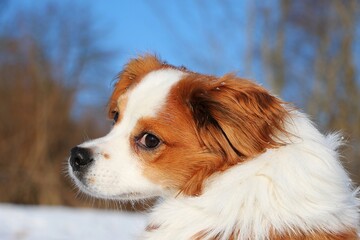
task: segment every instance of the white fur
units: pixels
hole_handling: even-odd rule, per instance
[[[150,117],[155,115],[158,110],[163,104],[172,85],[178,81],[183,77],[184,73],[175,69],[166,69],[151,72],[145,76],[139,84],[129,93],[127,105],[122,117],[122,121],[114,126],[110,133],[104,137],[83,143],[78,147],[88,148],[92,149],[94,156],[94,161],[84,178],[84,182],[79,181],[69,166],[69,170],[70,174],[80,189],[89,194],[97,197],[115,199],[135,199],[160,195],[161,191],[160,186],[154,184],[143,176],[140,161],[132,152],[129,142],[130,134],[139,119],[143,117]],[[105,158],[105,154],[109,156],[109,160]]]
[[[211,239],[219,234],[223,240],[228,239],[234,230],[238,230],[240,234],[237,238],[242,240],[253,239],[258,240],[267,239],[270,229],[280,232],[298,231],[309,232],[316,230],[321,230],[329,232],[342,232],[351,228],[358,229],[359,219],[358,209],[359,201],[356,197],[357,191],[353,190],[352,183],[342,166],[335,148],[341,143],[336,135],[322,136],[305,115],[294,111],[286,129],[295,136],[288,145],[275,149],[268,150],[263,154],[245,163],[231,168],[225,172],[214,175],[208,180],[203,194],[198,197],[181,197],[165,199],[151,214],[150,223],[155,226],[160,226],[156,230],[144,233],[143,238],[160,240],[164,239],[190,239],[197,233],[208,230],[209,232],[204,239]]]

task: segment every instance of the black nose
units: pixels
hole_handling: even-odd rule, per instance
[[[71,149],[70,164],[72,168],[74,171],[78,171],[82,168],[86,166],[93,161],[92,154],[90,150],[90,149],[87,148],[75,147]]]

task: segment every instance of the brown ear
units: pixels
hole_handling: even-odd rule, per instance
[[[119,96],[125,93],[128,89],[132,88],[137,85],[146,74],[154,70],[162,68],[165,64],[160,61],[156,56],[152,55],[145,55],[134,59],[130,60],[125,66],[122,72],[121,71],[118,77],[118,80],[115,85],[114,90],[110,98],[108,106],[109,111],[108,114],[109,117],[112,118],[112,112],[116,107]]]
[[[283,102],[270,94],[263,88],[249,81],[237,78],[232,75],[228,75],[219,79],[212,78],[204,83],[195,84],[190,93],[188,102],[192,110],[193,116],[196,123],[199,135],[204,145],[213,151],[218,153],[234,164],[240,160],[253,157],[269,148],[275,148],[283,144],[277,136],[282,133],[286,132],[284,128],[284,122],[288,114]]]

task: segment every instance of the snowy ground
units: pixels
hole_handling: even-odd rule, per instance
[[[0,240],[75,240],[79,239],[94,240],[122,240],[137,239],[137,237],[142,231],[145,226],[145,215],[138,213],[131,213],[99,210],[83,209],[79,209],[63,207],[36,207],[22,206],[7,204],[0,204]]]

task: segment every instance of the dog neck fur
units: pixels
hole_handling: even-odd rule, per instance
[[[353,190],[352,183],[341,165],[336,149],[341,143],[337,135],[322,136],[303,113],[293,111],[285,129],[294,136],[287,145],[275,149],[271,149],[249,161],[230,168],[224,172],[212,176],[207,181],[202,195],[195,197],[180,196],[166,199],[154,209],[150,219],[150,225],[155,226],[153,230],[145,231],[143,238],[148,239],[282,239],[295,239],[293,238],[278,238],[270,237],[271,233],[277,236],[291,236],[313,234],[317,232],[332,233],[342,233],[357,231],[359,221],[358,214],[359,201],[356,196],[358,190]],[[356,239],[356,238],[339,238],[330,239]],[[323,238],[305,238],[309,239],[325,239]]]

